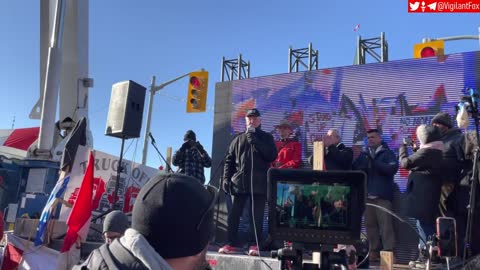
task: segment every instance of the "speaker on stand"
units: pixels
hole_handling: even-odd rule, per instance
[[[126,139],[135,138],[140,137],[146,91],[145,87],[133,81],[129,80],[127,81],[115,83],[112,87],[111,97],[107,119],[106,131],[105,135],[114,137],[121,138],[121,149],[117,171],[117,175],[112,205],[111,206],[111,210],[115,210],[118,199],[118,192],[121,172],[123,171],[122,162],[123,159],[124,143]]]

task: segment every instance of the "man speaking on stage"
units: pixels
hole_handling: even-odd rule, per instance
[[[250,215],[254,217],[254,223],[250,224],[252,232],[256,232],[256,241],[260,241],[261,237],[263,218],[267,192],[267,172],[271,164],[277,157],[277,151],[274,140],[272,135],[266,132],[261,129],[261,123],[260,112],[256,109],[249,109],[246,114],[246,132],[234,138],[229,147],[225,162],[224,171],[224,190],[228,193],[232,194],[233,200],[231,209],[228,216],[228,244],[219,249],[219,253],[235,253],[242,244],[238,240],[238,231],[240,218],[246,202],[250,198],[253,211],[249,208]],[[258,243],[250,243],[248,255],[257,256],[259,255]]]

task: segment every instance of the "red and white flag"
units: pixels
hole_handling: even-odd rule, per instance
[[[354,27],[353,31],[356,32],[360,29],[360,24],[358,24]]]
[[[61,251],[62,252],[68,252],[71,248],[78,240],[83,241],[85,240],[90,226],[91,216],[93,208],[94,177],[94,165],[95,159],[92,151],[90,151],[88,163],[82,183],[79,192],[67,221],[68,228]]]

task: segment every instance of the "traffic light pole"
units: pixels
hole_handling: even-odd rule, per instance
[[[156,77],[152,75],[152,79],[150,87],[149,102],[148,106],[147,119],[143,145],[142,160],[142,165],[146,165],[147,154],[148,148],[148,139],[150,132],[150,130],[152,111],[154,94],[158,91],[162,89],[166,86],[171,84],[185,77],[189,76],[190,72],[185,74],[166,82],[156,86],[155,84],[156,82]]]
[[[465,40],[469,39],[476,40],[480,40],[480,31],[480,27],[478,28],[479,34],[479,35],[464,35],[447,37],[437,38],[424,38],[422,39],[422,43],[426,43],[431,41],[440,40],[448,41],[457,40]]]

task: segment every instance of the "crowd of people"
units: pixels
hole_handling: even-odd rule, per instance
[[[194,132],[190,130],[185,134],[184,142],[173,158],[173,164],[179,167],[179,173],[155,176],[142,188],[135,202],[130,223],[124,213],[115,210],[105,217],[103,233],[105,244],[92,252],[85,262],[75,269],[169,269],[205,269],[207,247],[214,234],[213,210],[217,201],[217,189],[205,184],[204,167],[211,167],[211,160],[207,152],[197,140]],[[406,216],[418,219],[418,227],[427,236],[435,233],[435,219],[440,216],[454,217],[457,222],[459,245],[462,248],[467,219],[468,187],[461,185],[461,180],[470,177],[471,161],[465,158],[463,133],[453,126],[451,117],[444,113],[438,113],[429,125],[417,126],[416,135],[419,145],[404,139],[397,156],[382,139],[381,131],[377,129],[367,130],[367,147],[356,156],[351,148],[342,143],[341,135],[337,129],[330,129],[323,138],[325,170],[361,170],[367,174],[367,202],[392,211],[395,189],[394,177],[400,167],[409,171],[406,194]],[[245,115],[246,131],[236,135],[229,145],[224,165],[222,189],[232,198],[227,221],[227,243],[219,249],[219,253],[230,254],[239,252],[247,244],[249,256],[260,256],[263,221],[267,190],[267,171],[271,168],[302,168],[301,144],[293,136],[293,124],[284,119],[276,126],[280,139],[276,141],[271,134],[262,130],[259,109],[249,109]],[[284,206],[298,218],[302,217],[308,223],[321,225],[327,219],[331,222],[341,224],[346,219],[345,202],[340,198],[329,200],[313,200],[300,192],[294,196],[296,202],[286,200]],[[379,260],[380,250],[394,251],[396,244],[392,216],[378,207],[366,207],[364,214],[371,261]],[[249,225],[256,238],[246,244],[239,236],[239,225],[244,211],[249,212]],[[480,232],[474,229],[470,247],[473,254],[479,254]],[[480,217],[477,213],[474,221],[478,226]],[[307,159],[312,165],[313,156]]]

